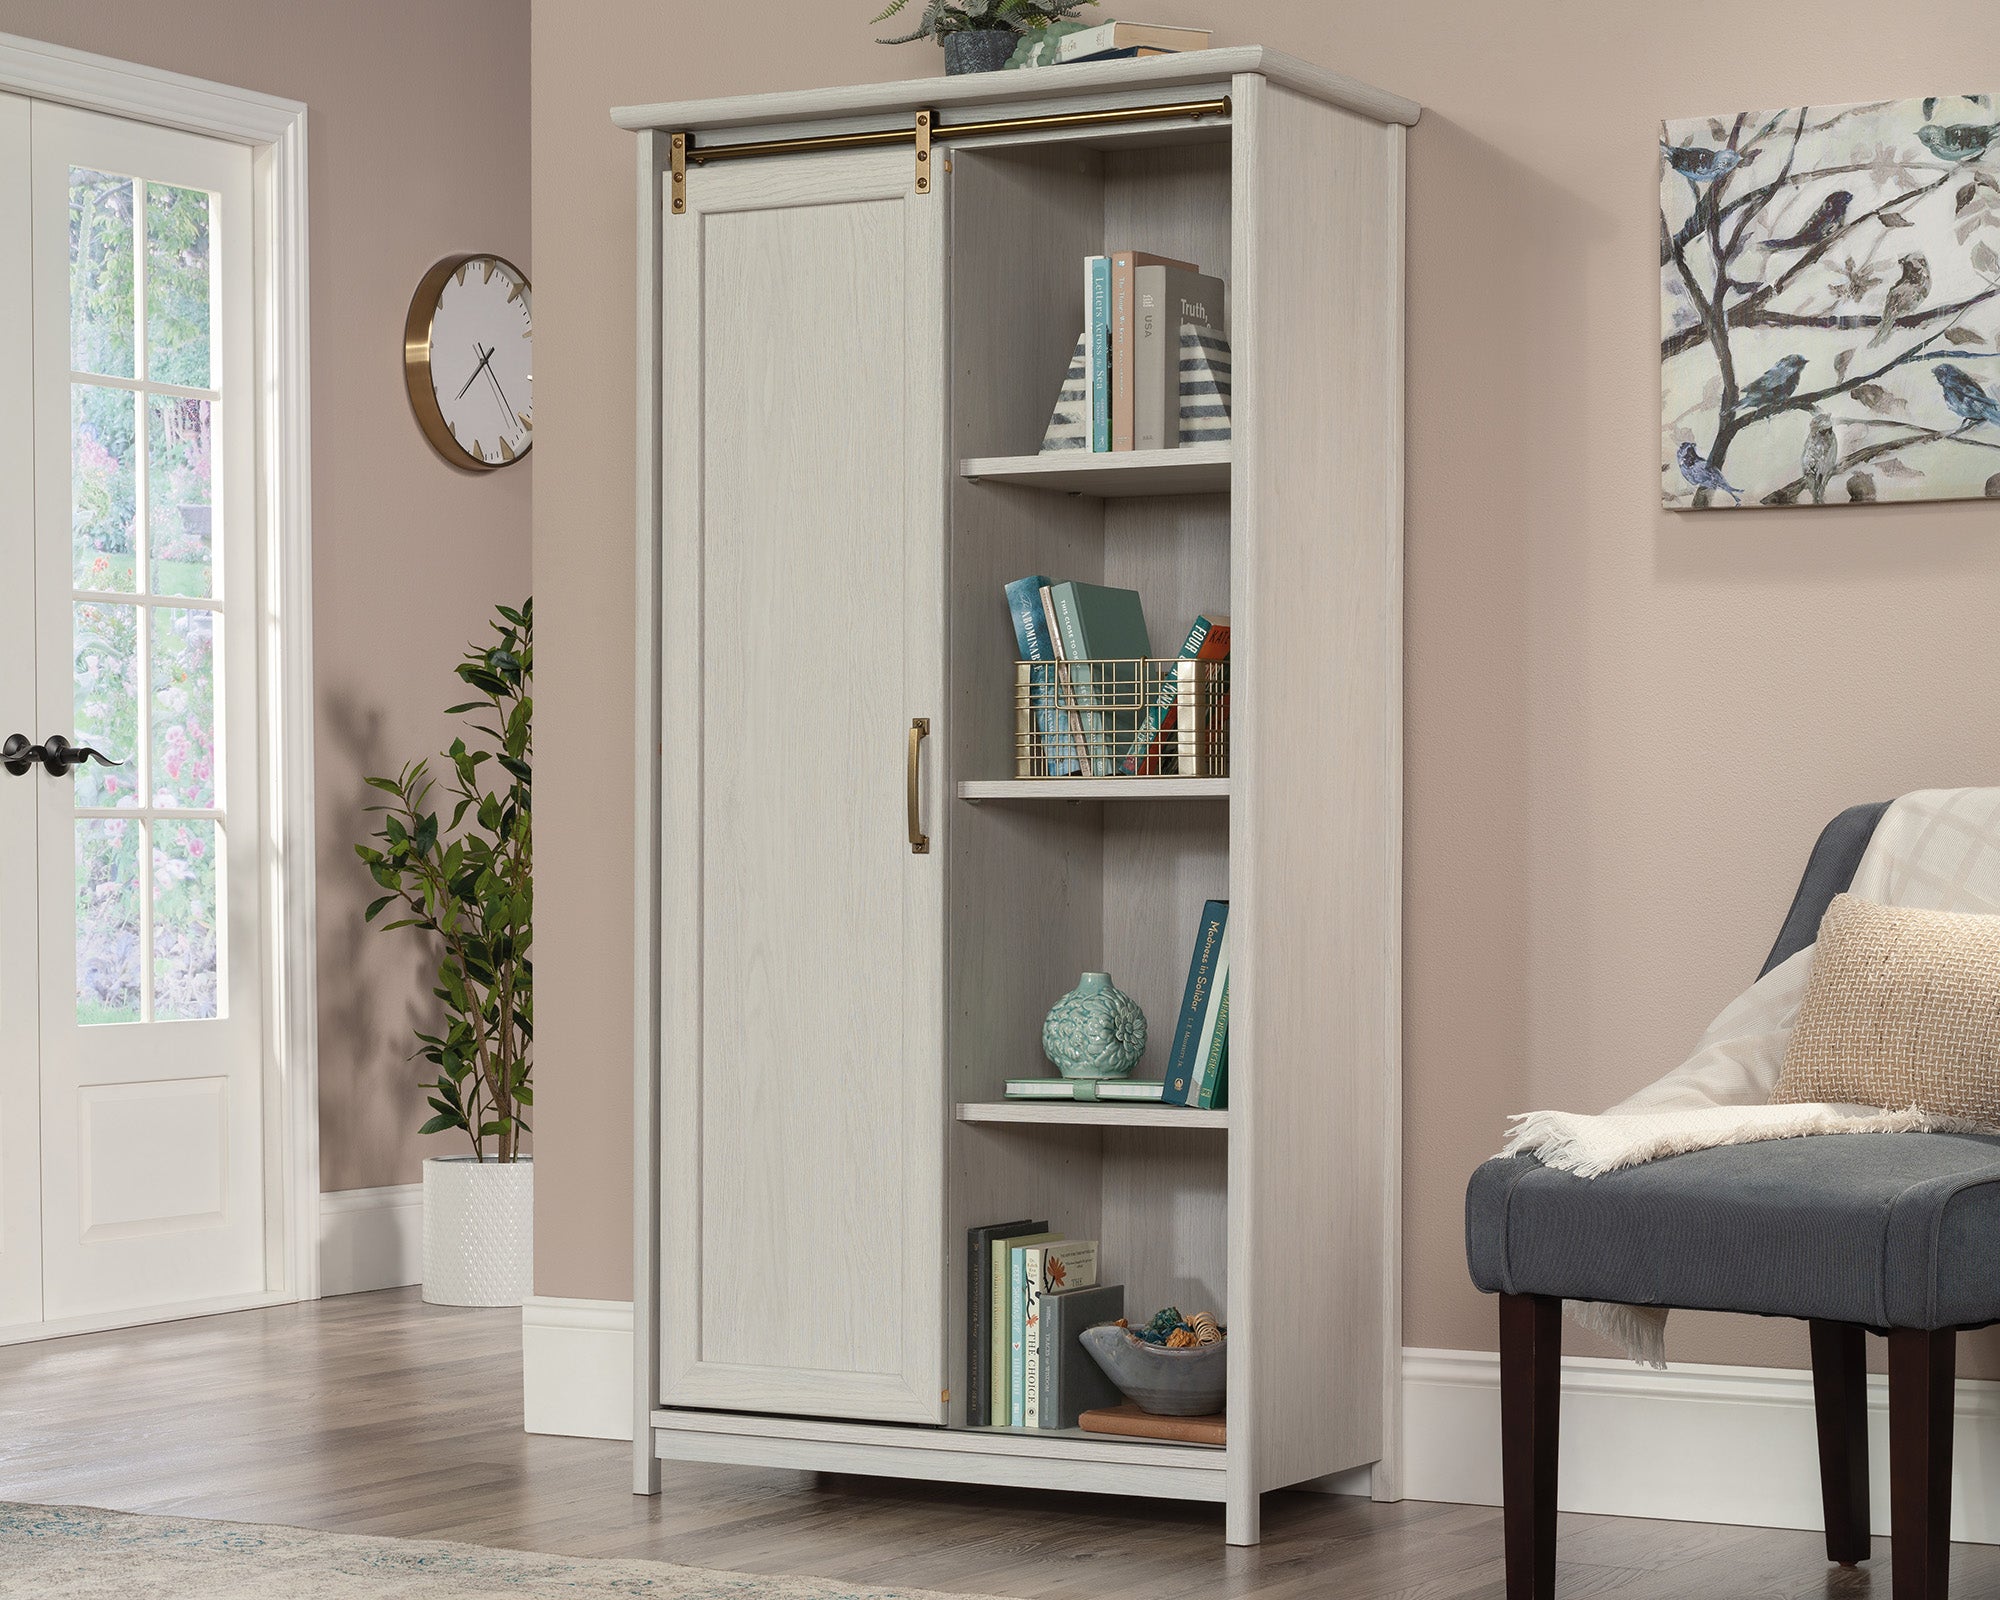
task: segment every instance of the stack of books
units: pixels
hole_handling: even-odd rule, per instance
[[[1064,34],[1054,41],[1054,64],[1068,64],[1087,61],[1154,56],[1208,48],[1210,30],[1120,22],[1111,22]]]
[[[1082,1411],[1119,1404],[1121,1397],[1078,1339],[1084,1328],[1123,1317],[1124,1287],[1100,1284],[1098,1241],[1066,1238],[1043,1221],[1023,1220],[975,1227],[968,1231],[967,1424],[1051,1429],[1076,1427]]]
[[[1084,436],[1074,446],[1097,452],[1169,449],[1215,437],[1227,438],[1227,390],[1218,390],[1228,371],[1224,280],[1202,273],[1195,264],[1162,255],[1126,250],[1085,258],[1081,393],[1077,408]]]
[[[1227,755],[1217,726],[1196,728],[1182,712],[1182,701],[1199,702],[1194,667],[1161,668],[1147,676],[1151,645],[1142,602],[1135,591],[1074,582],[1054,583],[1039,573],[1010,582],[1005,588],[1019,659],[1030,674],[1017,775],[1035,777],[1206,775]],[[1228,661],[1231,635],[1228,617],[1202,614],[1195,619],[1176,658],[1179,663]]]

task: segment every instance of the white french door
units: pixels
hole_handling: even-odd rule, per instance
[[[0,769],[0,877],[9,913],[0,937],[0,1039],[0,1327],[124,1315],[252,1295],[266,1288],[260,849],[250,154],[245,147],[64,107],[0,97],[0,591],[14,596],[12,625],[1,631],[0,731],[46,752]],[[63,758],[55,739],[100,751],[117,766]]]

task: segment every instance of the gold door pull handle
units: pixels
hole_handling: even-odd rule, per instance
[[[919,773],[921,744],[931,731],[929,718],[913,718],[908,733],[906,783],[908,840],[913,854],[922,855],[930,852],[929,837],[920,830]]]

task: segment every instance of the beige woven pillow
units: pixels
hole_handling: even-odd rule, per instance
[[[1912,1107],[2000,1126],[2000,917],[1883,906],[1843,894],[1834,899],[1820,926],[1811,972],[1772,1102],[1847,1102],[1898,1110]]]

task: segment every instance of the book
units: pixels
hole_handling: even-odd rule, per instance
[[[1183,999],[1178,1013],[1173,1046],[1168,1059],[1163,1097],[1165,1103],[1190,1105],[1203,1026],[1207,1019],[1211,987],[1227,927],[1228,901],[1212,900],[1205,902],[1196,938]]]
[[[1005,1094],[1011,1099],[1120,1103],[1161,1101],[1165,1083],[1158,1080],[1070,1080],[1058,1078],[1007,1079]]]
[[[1226,1072],[1229,999],[1229,940],[1225,929],[1218,966],[1218,975],[1213,984],[1209,1017],[1205,1020],[1203,1047],[1199,1047],[1201,1062],[1198,1086],[1190,1091],[1189,1104],[1198,1109],[1217,1109],[1226,1103],[1223,1087]]]
[[[1170,760],[1178,767],[1178,741],[1173,737],[1179,716],[1180,676],[1177,672],[1164,680],[1141,719],[1137,734],[1121,764],[1121,771],[1131,775],[1158,775],[1167,772]],[[1180,662],[1227,660],[1231,633],[1228,617],[1197,616],[1178,655]]]
[[[1031,691],[1032,712],[1046,761],[1046,776],[1074,776],[1082,773],[1074,742],[1066,736],[1064,718],[1056,697],[1057,656],[1041,597],[1048,584],[1048,578],[1038,575],[1012,581],[1004,587],[1021,659],[1050,665],[1033,669]]]
[[[1079,1415],[1078,1425],[1083,1431],[1199,1444],[1224,1445],[1226,1441],[1224,1412],[1198,1417],[1175,1417],[1150,1414],[1130,1402],[1116,1406],[1086,1410]]]
[[[1146,266],[1135,270],[1134,357],[1134,424],[1136,449],[1177,448],[1182,442],[1180,426],[1180,369],[1184,358],[1183,333],[1188,325],[1226,334],[1226,288],[1221,278],[1164,266]]]
[[[1017,1383],[1012,1395],[1014,1426],[1039,1427],[1040,1339],[1040,1317],[1043,1295],[1052,1290],[1095,1285],[1098,1266],[1097,1241],[1066,1240],[1024,1247],[1020,1255],[1021,1339],[1014,1358]]]
[[[1091,429],[1091,450],[1106,453],[1110,448],[1109,338],[1110,334],[1110,265],[1108,256],[1094,255],[1085,258],[1085,321],[1089,355],[1087,383]]]
[[[1127,250],[1113,254],[1111,272],[1111,351],[1112,397],[1111,450],[1128,452],[1134,448],[1134,345],[1135,271],[1142,267],[1172,267],[1192,274],[1197,270],[1193,264],[1165,257]]]
[[[1069,63],[1108,51],[1147,49],[1168,53],[1206,49],[1211,31],[1202,29],[1112,21],[1065,35],[1057,43],[1057,63]]]
[[[1071,58],[1061,64],[1078,64],[1098,61],[1154,57],[1179,52],[1148,46],[1109,49]]]
[[[991,1344],[987,1356],[989,1367],[988,1413],[989,1425],[1008,1425],[1011,1409],[1011,1272],[1013,1248],[1026,1243],[1057,1238],[1045,1220],[1031,1225],[1031,1231],[994,1239],[989,1247],[989,1273],[991,1306]]]
[[[1140,714],[1139,661],[1151,655],[1142,602],[1136,591],[1068,581],[1053,586],[1050,591],[1070,691],[1080,719],[1084,757],[1092,776],[1112,776],[1137,727]]]
[[[1041,1304],[1039,1404],[1038,1428],[1075,1428],[1082,1410],[1120,1405],[1123,1397],[1080,1341],[1084,1329],[1124,1317],[1124,1289],[1118,1285],[1100,1285],[1045,1292]]]
[[[1052,586],[1044,585],[1040,592],[1045,621],[1046,636],[1055,659],[1055,688],[1058,716],[1069,729],[1069,747],[1077,759],[1075,768],[1079,774],[1086,770],[1086,728],[1077,697],[1075,680],[1060,630]]]
[[[995,1239],[1034,1232],[1038,1225],[1026,1220],[970,1228],[967,1237],[967,1311],[966,1422],[968,1426],[985,1426],[991,1421],[991,1332],[993,1307],[990,1247]]]

